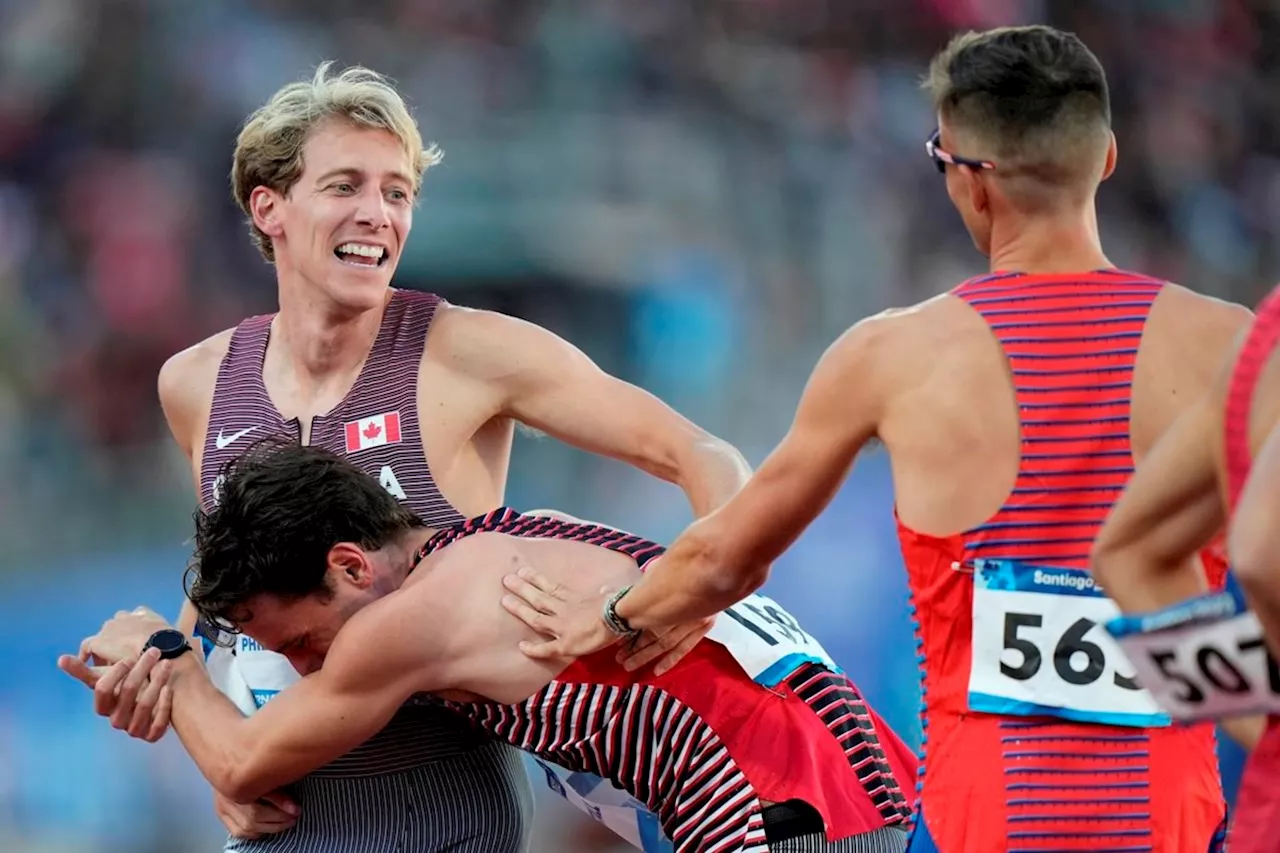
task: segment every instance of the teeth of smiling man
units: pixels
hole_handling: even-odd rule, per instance
[[[383,257],[385,253],[385,248],[378,246],[371,246],[355,243],[347,243],[338,247],[337,252],[345,254],[354,254],[379,259]]]

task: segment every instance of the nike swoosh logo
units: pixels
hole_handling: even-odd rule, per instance
[[[218,450],[224,449],[240,438],[258,428],[258,424],[245,429],[224,436],[221,428],[218,434],[215,438],[215,445]]]

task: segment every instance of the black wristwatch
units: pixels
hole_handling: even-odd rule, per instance
[[[143,651],[153,648],[160,649],[162,661],[179,657],[192,649],[187,637],[181,631],[170,628],[166,628],[155,632],[149,639],[145,645]]]

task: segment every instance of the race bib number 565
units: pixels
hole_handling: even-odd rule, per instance
[[[1103,626],[1118,614],[1118,608],[1100,591],[1087,571],[1044,567],[1003,560],[977,560],[974,564],[972,659],[968,700],[970,709],[987,713],[1054,716],[1074,721],[1142,727],[1168,725],[1170,720],[1150,695],[1138,685],[1127,659]]]

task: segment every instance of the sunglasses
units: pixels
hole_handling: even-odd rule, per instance
[[[930,158],[934,163],[939,173],[945,174],[946,164],[967,166],[974,169],[995,169],[995,163],[963,157],[946,151],[940,147],[940,130],[935,130],[926,143],[926,150]]]

